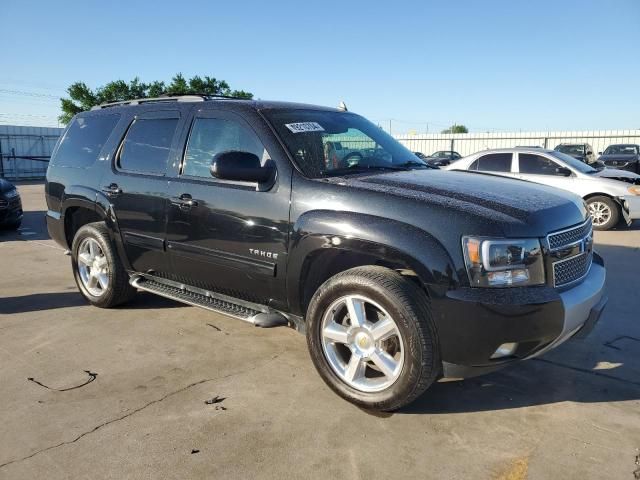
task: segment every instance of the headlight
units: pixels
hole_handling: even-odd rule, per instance
[[[545,276],[543,258],[539,239],[494,239],[471,237],[463,237],[462,242],[465,261],[470,282],[472,287],[503,287],[540,285],[545,283]]]
[[[12,198],[18,196],[18,194],[17,189],[12,189],[14,190],[9,190],[9,191],[5,193],[5,197],[8,198]]]
[[[628,187],[628,190],[631,194],[636,195],[640,195],[640,185],[636,185]]]

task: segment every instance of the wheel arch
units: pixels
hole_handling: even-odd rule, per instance
[[[453,284],[458,284],[458,277],[454,265],[444,247],[428,233],[413,226],[385,218],[345,212],[325,211],[315,211],[302,215],[293,227],[289,262],[287,272],[287,291],[289,306],[293,313],[304,316],[310,300],[317,288],[329,278],[345,270],[359,266],[375,265],[389,268],[409,277],[430,295],[442,295]]]

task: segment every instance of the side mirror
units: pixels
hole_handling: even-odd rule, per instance
[[[572,175],[572,173],[570,169],[563,167],[559,167],[555,169],[556,175],[568,177]]]
[[[602,152],[598,152],[598,155],[602,155],[604,153]]]
[[[258,156],[252,153],[240,151],[227,151],[216,154],[213,158],[210,170],[212,176],[219,179],[263,183],[272,179],[276,168],[269,162],[262,167]]]

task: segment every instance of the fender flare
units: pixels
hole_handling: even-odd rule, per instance
[[[327,249],[348,253],[366,254],[384,263],[399,265],[414,272],[431,295],[443,296],[448,289],[460,282],[454,263],[441,243],[427,232],[414,226],[386,218],[359,213],[316,210],[301,215],[292,227],[287,273],[287,293],[289,305],[294,313],[302,313],[304,300],[303,295],[304,286],[302,280],[306,275],[315,255]]]

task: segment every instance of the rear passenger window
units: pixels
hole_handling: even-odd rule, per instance
[[[210,118],[197,118],[194,122],[187,146],[182,171],[183,175],[211,178],[210,169],[214,155],[226,151],[241,151],[256,154],[263,164],[266,157],[266,152],[261,142],[253,132],[239,123],[234,121]]]
[[[470,169],[483,171],[506,172],[511,172],[512,153],[499,153],[497,154],[488,154],[481,157],[471,165]]]
[[[76,117],[69,126],[54,156],[51,160],[51,163],[58,166],[82,168],[89,167],[96,161],[103,146],[112,132],[120,117],[120,114],[110,114],[108,115],[92,115]]]
[[[557,175],[556,169],[559,167],[555,162],[543,156],[532,154],[519,154],[519,167],[520,173],[546,175]]]
[[[178,118],[162,119],[136,119],[129,129],[122,146],[117,164],[121,169],[140,173],[155,174],[164,174],[175,130],[178,122]]]

